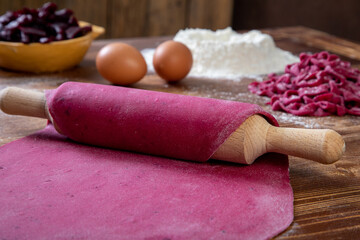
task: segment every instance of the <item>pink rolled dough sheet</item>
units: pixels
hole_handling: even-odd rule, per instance
[[[223,142],[250,116],[254,114],[263,114],[272,124],[277,125],[276,120],[269,114],[257,105],[238,102],[196,97],[104,85],[69,82],[62,85],[55,90],[47,92],[47,104],[54,121],[63,134],[76,141],[93,145],[126,150],[181,159],[200,161],[207,161]]]
[[[287,156],[278,154],[268,154],[257,159],[254,164],[247,166],[216,161],[209,161],[205,163],[178,160],[79,144],[56,132],[51,124],[42,131],[6,145],[0,148],[0,237],[7,239],[265,239],[273,237],[288,227],[293,220],[293,194],[289,181]],[[178,158],[205,161],[217,147],[209,139],[223,142],[223,138],[212,132],[215,120],[211,119],[209,125],[206,118],[202,118],[192,128],[197,134],[206,133],[206,137],[199,137],[199,142],[188,139],[192,145],[206,150],[189,150],[195,157],[188,154],[177,155],[177,150],[166,151]],[[240,115],[231,102],[205,99],[212,104],[194,103],[200,109],[214,107],[219,110],[217,103],[228,110],[216,114],[220,125],[224,127],[230,120],[222,120],[224,115],[239,123],[235,118],[243,118],[255,113],[263,113],[262,110],[247,109]],[[127,89],[123,93],[125,101],[130,97],[131,101],[139,101],[145,112],[150,114],[149,108],[158,101],[163,104],[165,111],[178,108],[176,101],[171,108],[165,96],[154,100],[155,93],[144,91],[144,97],[131,98],[135,90]],[[188,115],[174,114],[173,119],[155,119],[165,125],[173,124],[178,118],[181,124],[187,124],[182,118],[200,118],[189,109]],[[73,112],[76,107],[82,114],[87,112],[73,104],[64,111],[81,118]],[[169,140],[168,135],[160,133],[156,135],[163,141]],[[173,143],[184,144],[187,139],[171,139]],[[137,120],[147,126],[149,114],[142,119]],[[182,135],[166,126],[174,137]],[[104,113],[111,111],[95,101]],[[72,138],[77,141],[83,141],[81,133]],[[49,92],[48,97],[55,102],[54,92]],[[125,139],[133,147],[130,133]],[[153,146],[160,147],[159,140],[154,140]],[[85,95],[83,101],[89,101],[91,94]],[[159,125],[147,131],[159,131]],[[55,103],[51,103],[50,110],[54,110]],[[129,106],[123,113],[131,113]],[[112,137],[113,139],[123,141],[121,137]],[[133,126],[120,121],[120,125]],[[222,131],[220,135],[227,135],[228,131]],[[105,91],[111,88],[98,86]],[[155,104],[156,108],[161,108],[161,104]],[[144,132],[143,137],[151,136]],[[169,143],[168,148],[175,146]],[[74,91],[82,91],[75,87]],[[156,151],[152,154],[160,154]]]

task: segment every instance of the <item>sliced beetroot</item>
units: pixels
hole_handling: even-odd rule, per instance
[[[21,35],[20,34],[21,38],[21,42],[25,43],[29,43],[30,41],[31,40],[29,35],[23,32],[20,33]]]
[[[90,26],[80,27],[75,26],[73,27],[69,27],[66,31],[66,35],[68,39],[76,38],[77,37],[82,36],[91,31],[91,27]]]
[[[30,14],[24,14],[20,16],[19,16],[16,21],[20,24],[18,25],[25,26],[31,24],[33,21],[33,16]]]
[[[274,111],[284,111],[296,115],[302,116],[306,115],[311,116],[320,116],[337,115],[341,116],[347,114],[356,115],[360,116],[360,70],[351,67],[350,63],[342,60],[336,55],[325,52],[319,52],[321,53],[309,54],[304,53],[300,54],[300,62],[286,66],[285,73],[281,75],[269,74],[267,80],[263,82],[253,82],[248,87],[251,92],[263,96],[267,96],[271,98],[269,103]]]
[[[39,39],[39,42],[42,43],[48,43],[54,41],[54,37],[43,37]]]
[[[22,27],[18,28],[20,29],[22,33],[24,33],[28,35],[34,35],[40,37],[44,37],[46,36],[46,32],[43,30],[31,27]]]
[[[50,27],[55,30],[56,33],[64,33],[68,26],[66,23],[60,22],[56,22],[51,24],[50,23]]]
[[[70,16],[68,21],[68,25],[71,26],[78,26],[78,22],[75,16]]]
[[[59,10],[55,12],[55,16],[59,19],[63,20],[68,21],[69,18],[71,18],[69,17],[73,15],[73,11],[69,9],[62,9],[60,10]]]
[[[57,9],[57,5],[55,3],[49,2],[47,3],[46,3],[39,9],[49,13],[54,13]]]
[[[11,10],[0,16],[0,41],[18,42],[29,43],[33,42],[48,43],[52,41],[66,40],[82,36],[91,31],[91,27],[80,27],[76,18],[72,10],[66,8],[58,10],[57,4],[49,2],[44,4],[41,8],[35,9],[24,8],[13,12]]]
[[[15,19],[15,15],[14,17],[13,12],[9,11],[7,11],[4,15],[0,16],[0,23],[5,25],[9,23],[11,21]]]
[[[72,26],[74,27],[70,27],[66,30],[66,34],[67,38],[71,39],[81,34],[82,32],[81,33],[81,28],[76,26]]]
[[[92,27],[90,26],[85,26],[81,28],[82,30],[83,35],[84,35],[92,31]]]
[[[15,20],[12,21],[3,28],[6,29],[12,30],[16,29],[20,26],[19,22],[18,22]]]

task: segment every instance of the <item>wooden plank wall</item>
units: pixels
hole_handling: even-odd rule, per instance
[[[105,38],[112,38],[133,37],[170,35],[174,34],[179,30],[188,27],[208,28],[213,30],[226,27],[231,26],[233,7],[233,0],[52,0],[61,8],[68,8],[73,9],[77,18],[106,28]],[[0,14],[4,13],[8,10],[16,10],[26,6],[32,8],[37,8],[47,1],[45,0],[0,0]]]
[[[103,37],[112,38],[169,35],[175,34],[180,29],[191,27],[207,28],[213,30],[230,26],[237,30],[243,30],[302,25],[330,33],[337,36],[360,42],[360,34],[357,30],[359,23],[360,0],[319,0],[313,1],[289,0],[52,0],[62,8],[66,7],[74,10],[78,19],[84,20],[105,27],[107,31]],[[7,10],[15,10],[27,6],[35,9],[48,0],[0,0],[0,15]]]
[[[344,38],[360,42],[360,31],[358,31],[360,23],[360,0],[282,0],[235,0],[233,8],[234,8],[232,25],[234,29],[238,30],[293,26],[298,26],[300,25],[323,31]]]

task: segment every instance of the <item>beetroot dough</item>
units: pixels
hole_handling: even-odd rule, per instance
[[[0,239],[265,239],[273,237],[285,229],[293,220],[293,196],[288,174],[288,161],[286,156],[277,154],[269,154],[262,157],[249,166],[213,161],[198,163],[137,154],[128,152],[92,147],[75,143],[58,134],[51,125],[36,134],[0,147]]]
[[[76,141],[93,145],[132,151],[181,159],[200,161],[207,161],[219,147],[246,119],[254,114],[262,114],[270,123],[277,125],[276,120],[258,105],[238,102],[173,94],[129,88],[104,85],[67,82],[55,90],[47,92],[47,104],[54,121],[63,134]]]
[[[258,160],[252,166],[247,166],[218,162],[196,163],[83,145],[73,142],[56,132],[50,124],[45,130],[0,148],[0,234],[7,239],[172,239],[262,239],[271,237],[282,231],[291,223],[293,216],[293,196],[289,182],[287,157],[283,155],[269,155]],[[276,120],[256,105],[109,86],[77,83],[66,83],[55,90],[47,92],[47,102],[54,121],[65,135],[78,142],[190,160],[206,161],[226,139],[248,117],[256,113],[265,115],[276,126]]]

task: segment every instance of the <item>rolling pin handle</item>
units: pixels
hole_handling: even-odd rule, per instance
[[[333,130],[327,129],[309,129],[287,128],[274,127],[272,126],[268,129],[267,136],[267,143],[266,147],[268,152],[276,152],[304,158],[313,160],[314,161],[325,164],[330,164],[335,162],[340,159],[345,150],[345,144],[343,139],[340,134],[339,134]]]
[[[37,91],[33,90],[29,90],[13,87],[8,87],[0,91],[0,109],[4,112],[8,114],[15,115],[20,115],[33,117],[37,117],[51,120],[51,117],[49,113],[46,105],[46,101],[44,92]]]
[[[340,159],[345,150],[345,144],[343,138],[335,131],[328,129],[310,129],[290,128],[276,127],[270,124],[260,115],[254,115],[245,120],[241,125],[219,148],[211,158],[245,164],[252,164],[256,158],[268,152],[275,152],[312,160],[320,163],[327,164],[333,163]]]

